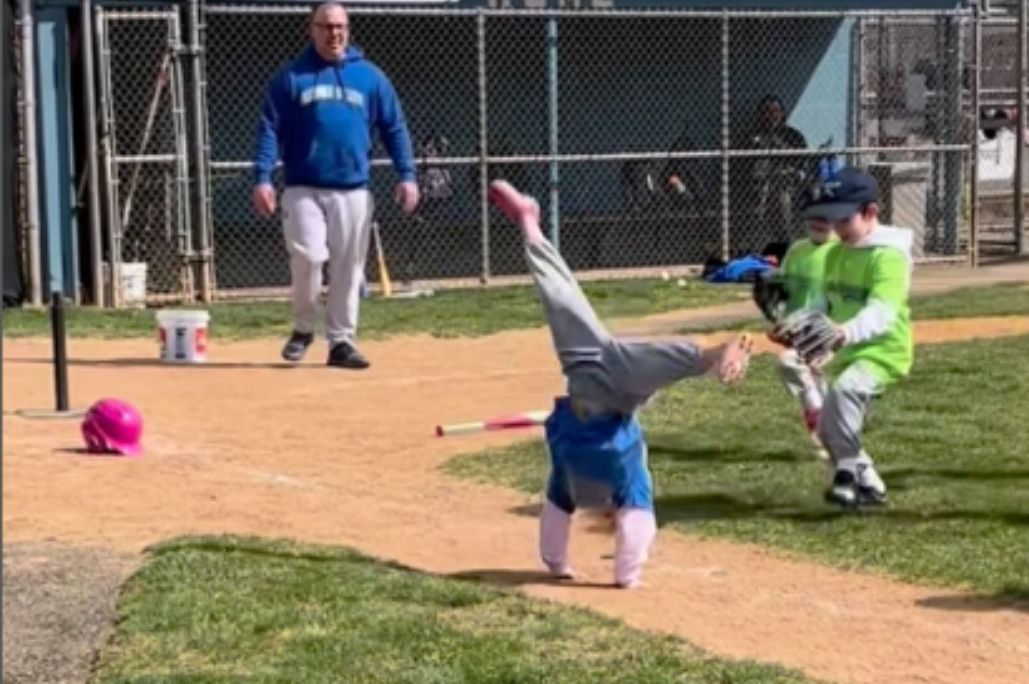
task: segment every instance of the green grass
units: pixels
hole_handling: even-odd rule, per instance
[[[509,684],[546,682],[550,684],[708,682],[722,684],[780,684],[813,681],[779,667],[714,659],[675,639],[647,634],[588,611],[536,600],[480,582],[428,575],[375,561],[348,550],[226,537],[180,539],[154,550],[147,562],[127,583],[119,602],[116,630],[100,656],[91,681],[104,684],[150,682],[360,682],[364,684]]]
[[[915,319],[941,319],[1004,316],[1029,316],[1029,283],[1003,283],[986,287],[964,288],[934,295],[926,295],[912,298],[912,314]]]
[[[937,294],[918,295],[911,298],[911,315],[913,320],[927,320],[1005,316],[1029,316],[1029,283],[1002,283],[990,286],[962,288]],[[703,323],[685,326],[677,331],[683,334],[712,332],[717,329],[760,331],[766,326],[755,309],[753,316],[728,324],[711,325]]]
[[[360,335],[364,339],[379,339],[399,334],[424,333],[442,337],[484,335],[506,330],[544,325],[536,290],[528,285],[468,290],[438,291],[433,297],[413,299],[367,299],[362,302]],[[738,301],[749,297],[749,291],[743,286],[712,285],[698,280],[687,280],[684,287],[661,280],[621,280],[584,283],[583,289],[602,318],[629,317]],[[292,317],[287,302],[258,302],[254,303],[216,303],[208,307],[200,305],[181,308],[207,308],[211,314],[210,333],[220,339],[237,339],[279,337],[287,335]],[[154,310],[101,310],[74,306],[66,311],[66,327],[69,336],[107,338],[154,337],[156,326]],[[49,314],[45,311],[22,309],[4,309],[3,329],[4,337],[49,336]]]
[[[796,405],[781,386],[770,356],[757,357],[745,383],[729,389],[707,380],[682,383],[661,396],[643,415],[649,438],[659,521],[663,526],[688,532],[758,543],[845,567],[882,571],[907,580],[970,588],[990,597],[1029,598],[1029,337],[918,347],[913,375],[892,387],[873,408],[864,437],[890,489],[890,504],[882,510],[854,515],[839,512],[821,500],[827,480],[826,468],[811,456]],[[540,441],[534,440],[504,450],[460,457],[448,463],[447,469],[463,477],[503,484],[537,495],[548,465]]]

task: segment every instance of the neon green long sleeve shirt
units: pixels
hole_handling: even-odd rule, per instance
[[[912,231],[883,225],[876,228],[861,244],[850,246],[839,242],[825,258],[825,286],[829,316],[844,328],[848,340],[837,356],[838,362],[846,366],[865,360],[887,382],[906,376],[912,367],[914,347],[908,302],[913,264],[911,253]]]
[[[822,303],[824,296],[824,280],[826,257],[838,241],[834,238],[820,244],[813,241],[809,238],[801,238],[792,244],[784,258],[779,272],[789,294],[786,310],[787,315],[801,308],[823,308]]]

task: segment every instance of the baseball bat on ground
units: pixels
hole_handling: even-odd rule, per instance
[[[384,297],[388,298],[392,296],[392,285],[385,259],[381,241],[378,222],[374,221],[372,225],[373,236],[375,244],[377,259],[379,281]]]
[[[479,432],[505,430],[532,427],[544,424],[550,413],[549,411],[529,411],[521,413],[494,417],[479,421],[446,425],[441,424],[436,426],[436,433],[437,437],[476,433]]]

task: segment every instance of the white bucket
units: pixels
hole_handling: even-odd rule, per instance
[[[126,262],[119,265],[120,276],[117,283],[113,283],[110,265],[106,261],[103,265],[103,276],[105,286],[110,288],[112,292],[119,297],[123,306],[134,308],[145,308],[147,292],[147,264],[143,262]]]
[[[158,310],[157,318],[161,348],[160,358],[167,362],[192,363],[201,363],[206,362],[209,315],[207,311],[178,310]]]
[[[120,269],[121,273],[120,284],[123,304],[127,306],[142,307],[146,305],[147,263],[143,262],[129,262],[121,264]]]

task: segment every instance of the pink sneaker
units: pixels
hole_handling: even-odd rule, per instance
[[[805,410],[803,413],[803,418],[806,426],[809,433],[815,433],[819,422],[821,411],[816,409],[817,410]]]
[[[535,199],[524,195],[519,192],[507,181],[497,180],[491,183],[488,192],[488,199],[510,220],[515,223],[521,224],[526,221],[538,224],[540,217],[540,211],[539,206]]]
[[[817,428],[821,413],[821,410],[805,410],[803,414],[803,419],[811,442],[815,451],[815,455],[819,460],[827,462],[830,460],[828,453],[818,436]]]

